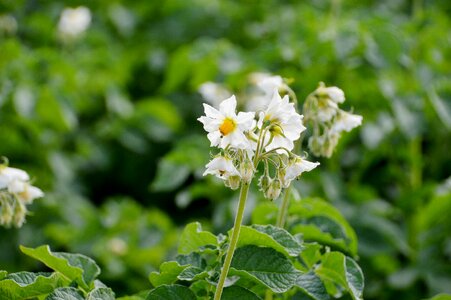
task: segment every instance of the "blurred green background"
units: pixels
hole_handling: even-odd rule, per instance
[[[215,1],[211,0],[117,1],[65,1],[1,0],[0,5],[0,154],[8,157],[12,166],[26,169],[35,179],[34,184],[46,191],[46,197],[35,201],[22,229],[0,229],[0,268],[8,271],[37,270],[40,266],[19,253],[18,245],[36,246],[47,243],[57,250],[83,253],[97,259],[103,271],[101,277],[119,295],[149,288],[147,277],[164,260],[174,257],[179,229],[189,221],[198,220],[215,232],[224,232],[231,227],[235,194],[225,189],[219,181],[201,176],[210,152],[208,141],[197,118],[203,113],[201,95],[196,91],[204,81],[221,82],[234,91],[244,88],[249,73],[266,71],[293,79],[292,87],[302,100],[321,82],[343,88],[347,98],[345,106],[364,117],[364,125],[343,138],[332,159],[318,159],[322,166],[306,176],[296,185],[300,195],[320,195],[341,210],[358,234],[360,263],[366,278],[365,299],[420,299],[442,292],[451,293],[451,93],[451,1],[401,0]],[[58,28],[61,13],[66,7],[86,6],[92,15],[89,27],[77,36],[64,36]],[[247,209],[248,218],[256,204],[266,201],[254,192]]]

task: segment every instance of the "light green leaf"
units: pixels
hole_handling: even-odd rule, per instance
[[[239,238],[237,247],[241,247],[247,245],[254,245],[268,247],[272,248],[279,252],[283,253],[288,256],[298,256],[303,248],[299,243],[289,232],[284,229],[270,225],[254,225],[250,226],[242,226]],[[231,235],[231,230],[228,234]]]
[[[299,271],[295,269],[291,262],[287,259],[285,255],[271,248],[263,247],[258,247],[254,245],[249,245],[237,249],[235,253],[231,264],[230,275],[238,275],[262,284],[276,293],[282,293],[288,291],[296,282],[297,277],[301,274]]]
[[[100,273],[100,269],[92,259],[86,256],[79,254],[74,254],[59,252],[52,252],[47,244],[34,249],[20,246],[21,251],[27,255],[40,261],[50,268],[62,274],[66,278],[70,280],[74,280],[84,288],[88,290],[93,286],[93,282]]]
[[[317,300],[326,300],[330,299],[326,289],[320,278],[316,276],[313,272],[308,272],[310,273],[303,274],[299,276],[296,282],[296,286],[305,294],[311,298]]]
[[[205,278],[208,277],[208,274],[204,269],[196,267],[190,266],[189,267],[183,270],[177,277],[179,280],[192,281]]]
[[[1,270],[0,273],[0,280],[1,280],[7,276],[8,272],[3,270]]]
[[[335,283],[341,286],[348,291],[354,300],[364,299],[362,297],[364,285],[364,280],[362,271],[355,261],[339,252],[329,252],[324,255],[322,262],[319,267],[315,270],[316,274],[324,281],[327,281]]]
[[[215,235],[207,231],[202,231],[201,223],[194,222],[187,225],[184,230],[180,238],[178,251],[182,254],[188,254],[192,252],[199,251],[199,248],[203,246],[210,245],[218,246],[218,242]]]
[[[314,198],[308,198],[301,201],[293,203],[289,209],[289,216],[300,216],[296,218],[291,217],[290,228],[291,234],[302,233],[305,241],[316,241],[322,244],[326,244],[337,248],[354,256],[357,255],[357,238],[355,232],[338,210],[328,203],[320,199]]]
[[[8,275],[2,280],[0,280],[0,295],[7,297],[4,299],[21,299],[35,297],[42,295],[45,295],[51,292],[56,288],[62,286],[66,283],[61,274],[57,273],[43,273],[21,272],[16,273],[12,273]]]
[[[44,299],[46,300],[85,300],[84,298],[79,291],[74,288],[68,287],[62,287],[64,288],[59,288],[55,290]]]
[[[196,252],[193,252],[187,255],[177,255],[176,260],[180,265],[189,265],[194,266],[200,268],[204,268],[206,267],[206,263],[204,259],[202,258],[200,254]]]
[[[241,299],[252,300],[261,300],[261,298],[249,290],[239,286],[233,285],[235,286],[228,287],[224,289],[221,298],[221,300],[237,300]]]
[[[86,300],[115,300],[115,295],[113,291],[109,288],[103,287],[101,288],[96,288],[90,292],[87,296]]]
[[[312,269],[315,264],[320,260],[322,256],[321,252],[320,252],[323,247],[320,245],[316,243],[303,243],[304,249],[300,255],[302,261],[307,269],[308,270]]]
[[[441,294],[437,295],[432,298],[426,299],[429,300],[451,300],[451,295],[447,294]]]
[[[184,286],[178,285],[172,284],[174,285],[163,285],[155,289],[151,290],[145,300],[196,300],[196,297],[192,291],[188,288]]]
[[[188,177],[190,173],[189,168],[184,165],[177,164],[169,160],[163,158],[158,164],[157,174],[155,179],[151,185],[151,189],[158,192],[167,191],[173,190],[183,183]]]
[[[149,279],[153,286],[157,287],[164,284],[171,284],[177,281],[177,276],[188,266],[180,266],[177,262],[173,261],[169,261],[171,262],[165,262],[161,264],[160,268],[160,272],[153,272],[149,275]]]

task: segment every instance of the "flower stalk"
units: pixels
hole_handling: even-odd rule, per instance
[[[250,183],[243,183],[241,186],[237,213],[235,219],[233,230],[230,242],[225,259],[221,272],[218,284],[215,293],[214,300],[220,300],[224,286],[225,282],[232,260],[234,252],[236,248],[239,236],[247,198],[249,189]]]

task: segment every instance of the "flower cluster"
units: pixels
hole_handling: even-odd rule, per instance
[[[26,172],[20,169],[8,167],[7,164],[0,164],[0,224],[9,228],[12,224],[16,227],[21,227],[25,221],[27,210],[26,206],[32,203],[34,199],[39,198],[44,196],[43,192],[38,188],[30,184],[30,177]]]
[[[349,132],[354,128],[361,125],[362,121],[362,116],[353,114],[340,109],[338,105],[345,101],[344,92],[337,87],[327,87],[321,82],[319,86],[313,93],[308,96],[304,106],[304,113],[306,122],[312,122],[313,133],[308,142],[310,149],[314,155],[319,156],[331,157],[342,133],[345,131]]]
[[[264,107],[261,111],[253,112],[236,112],[237,102],[233,95],[220,103],[218,109],[204,103],[205,115],[198,119],[203,125],[212,146],[220,149],[219,153],[206,165],[205,175],[210,174],[215,175],[224,181],[225,185],[233,189],[239,188],[241,184],[249,184],[254,176],[260,163],[263,164],[263,173],[260,177],[258,184],[265,197],[273,200],[279,196],[283,188],[287,188],[293,180],[300,176],[304,172],[309,171],[316,167],[319,163],[310,162],[292,152],[296,142],[305,128],[303,124],[303,116],[297,113],[294,104],[289,101],[288,95],[281,97],[279,93],[280,88],[283,84],[281,77],[279,83],[278,77],[265,77],[265,80],[259,83],[263,90],[272,87],[272,92],[264,91],[262,97],[266,97]]]

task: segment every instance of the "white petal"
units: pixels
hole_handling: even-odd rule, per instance
[[[239,112],[237,116],[237,123],[239,127],[242,131],[246,131],[252,129],[254,121],[255,115],[255,113],[253,112]]]
[[[211,143],[211,146],[218,146],[220,144],[221,140],[221,135],[219,131],[215,131],[208,133],[207,136]]]
[[[221,102],[219,109],[222,114],[228,117],[232,117],[236,116],[236,106],[237,104],[236,99],[234,95],[231,96],[231,97]]]
[[[342,90],[339,88],[334,86],[332,87],[328,87],[327,86],[326,91],[328,94],[330,99],[336,103],[343,103],[345,100],[345,96],[343,90]]]

